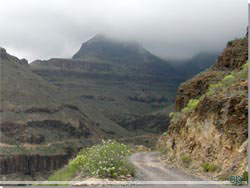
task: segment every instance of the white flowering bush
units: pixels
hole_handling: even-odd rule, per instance
[[[70,162],[65,168],[67,168],[75,173],[79,171],[87,176],[91,176],[109,178],[117,178],[121,176],[129,176],[127,175],[134,176],[135,174],[135,170],[131,163],[128,161],[128,157],[130,154],[129,148],[125,145],[111,140],[105,141],[103,140],[101,144],[88,148],[81,150],[77,156],[72,160]],[[60,180],[57,178],[52,178],[49,180]],[[55,177],[61,176],[59,172],[58,173]],[[69,174],[73,174],[68,172],[67,172]]]

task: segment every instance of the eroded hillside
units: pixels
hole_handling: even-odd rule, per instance
[[[32,72],[26,60],[21,60],[8,54],[5,49],[0,48],[1,84],[1,106],[0,111],[1,115],[0,166],[0,174],[21,173],[30,174],[36,172],[48,171],[62,166],[66,162],[68,158],[75,154],[79,149],[90,145],[105,137],[125,137],[133,134],[105,117],[98,109],[82,104],[74,98],[67,98],[65,92],[57,86],[48,82],[38,75]]]
[[[248,66],[247,62],[248,54],[248,42],[247,38],[230,41],[225,49],[219,57],[215,65],[181,85],[178,90],[176,100],[176,112],[170,114],[171,120],[168,131],[158,140],[158,146],[165,154],[164,160],[169,164],[175,164],[175,166],[186,168],[197,174],[207,175],[215,179],[226,179],[232,175],[237,175],[241,176],[247,169],[248,125]]]

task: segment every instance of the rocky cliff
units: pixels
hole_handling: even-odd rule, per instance
[[[173,108],[173,104],[172,106],[163,109],[152,113],[146,114],[140,117],[138,117],[132,120],[121,123],[121,125],[125,128],[138,134],[145,132],[160,134],[166,131],[168,127],[166,126],[169,125],[169,119],[168,115],[170,111],[171,112]]]
[[[165,153],[164,158],[167,163],[186,168],[197,174],[207,176],[213,179],[226,179],[232,175],[237,175],[241,176],[247,169],[248,123],[248,66],[246,63],[248,56],[248,38],[246,38],[230,41],[225,49],[219,57],[216,63],[209,69],[181,85],[178,90],[176,100],[176,112],[170,114],[171,120],[167,133],[161,136],[158,142],[157,146]]]
[[[66,154],[56,154],[52,155],[17,155],[9,157],[0,157],[0,175],[21,172],[24,174],[31,174],[35,172],[40,172],[51,171],[59,168],[66,164],[70,156]]]
[[[225,75],[231,73],[229,72],[235,69],[241,69],[242,65],[247,61],[248,57],[248,42],[247,38],[242,38],[244,39],[240,39],[228,42],[227,46],[218,58],[216,63],[209,68],[208,70],[201,73],[197,75],[188,81],[181,84],[177,91],[176,100],[176,111],[180,111],[188,102],[191,98],[198,98],[204,94],[207,90],[210,84],[215,83],[222,79]]]

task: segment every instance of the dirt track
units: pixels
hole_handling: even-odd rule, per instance
[[[160,153],[158,152],[145,152],[141,153],[137,153],[133,154],[130,158],[130,161],[133,163],[137,170],[137,175],[138,181],[202,181],[202,179],[189,175],[176,169],[169,169],[162,164],[160,160]],[[198,188],[202,187],[206,188],[225,187],[231,187],[233,186],[225,185],[189,185],[185,184],[187,185],[146,185],[144,186],[151,187],[175,187],[180,188],[193,187]],[[139,187],[144,187],[142,186],[136,186]]]

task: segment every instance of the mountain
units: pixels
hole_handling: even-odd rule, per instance
[[[156,135],[166,130],[169,123],[169,118],[167,114],[171,111],[179,84],[186,79],[177,69],[168,62],[161,59],[151,53],[135,42],[127,42],[100,35],[98,35],[83,44],[78,52],[74,55],[72,59],[54,58],[47,60],[36,60],[30,64],[24,59],[19,59],[7,53],[5,49],[0,48],[1,82],[0,86],[1,98],[1,106],[0,110],[1,120],[0,135],[1,133],[0,148],[0,178],[8,178],[10,174],[16,173],[23,174],[16,178],[23,179],[32,177],[36,179],[35,173],[51,171],[62,166],[81,148],[89,146],[98,142],[104,138],[118,138],[124,141],[128,142],[152,145],[155,141]],[[144,137],[146,133],[150,137]]]
[[[234,40],[229,42],[224,50],[219,56],[217,62],[204,72],[200,73],[178,87],[175,106],[175,112],[170,114],[171,119],[167,132],[160,137],[157,145],[165,154],[166,162],[170,165],[188,169],[192,173],[218,180],[228,180],[230,176],[236,175],[241,176],[247,172],[248,162],[248,99],[248,38],[244,38]]]
[[[0,169],[1,177],[10,174],[15,173],[32,174],[37,172],[50,171],[60,167],[66,163],[69,158],[77,152],[80,148],[85,147],[97,142],[103,138],[108,138],[133,136],[133,133],[131,133],[106,117],[101,111],[85,104],[67,93],[61,88],[45,80],[35,73],[31,71],[31,68],[25,59],[21,60],[7,53],[5,49],[0,48],[0,59],[1,77],[0,92],[1,106],[0,110],[1,120],[0,135],[1,133],[0,148]]]
[[[175,61],[175,60],[168,61],[177,69],[178,73],[178,74],[182,75],[185,80],[186,80],[203,71],[208,68],[215,63],[219,55],[219,53],[205,52],[201,52],[196,54],[190,59],[182,60]]]
[[[64,89],[66,93],[73,95],[85,104],[88,104],[102,110],[106,117],[120,125],[147,113],[169,106],[173,103],[177,86],[182,81],[181,76],[177,75],[175,70],[169,63],[162,60],[149,52],[139,45],[133,42],[126,42],[101,35],[96,36],[83,44],[80,49],[71,59],[66,59],[54,58],[44,61],[36,61],[31,63],[32,71],[57,86]]]
[[[138,122],[140,118],[145,119],[144,115],[172,106],[174,102],[176,90],[179,84],[187,79],[192,75],[203,70],[216,61],[215,54],[205,53],[201,53],[186,61],[183,65],[176,67],[171,64],[172,62],[165,61],[154,55],[135,42],[118,40],[104,35],[97,35],[85,42],[84,42],[72,59],[66,59],[54,58],[43,61],[39,60],[31,63],[32,71],[42,77],[49,82],[65,90],[65,92],[78,98],[83,103],[101,110],[107,118],[113,121],[123,127],[130,128],[134,122]],[[168,117],[165,117],[164,123],[168,121]],[[131,126],[123,126],[129,122]],[[165,129],[155,129],[159,131]],[[152,132],[147,129],[143,129]]]
[[[157,62],[163,62],[162,60],[143,48],[142,46],[135,42],[122,41],[122,40],[117,39],[113,39],[107,36],[98,34],[91,39],[84,43],[82,45],[78,52],[74,55],[73,54],[73,59],[91,60],[95,60],[118,63],[124,63],[124,62],[135,65],[138,64],[150,63]]]

